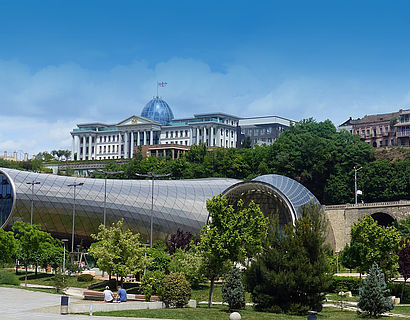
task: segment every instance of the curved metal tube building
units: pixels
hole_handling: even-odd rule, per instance
[[[215,195],[222,193],[227,197],[230,204],[235,205],[239,199],[243,199],[246,204],[253,200],[260,205],[262,212],[266,215],[279,214],[280,224],[294,222],[298,217],[299,208],[313,200],[319,203],[310,191],[296,181],[286,177],[277,175],[264,175],[250,181],[243,182],[239,180],[218,178],[190,180],[156,180],[154,186],[154,239],[164,238],[179,229],[197,234],[207,220],[206,200]],[[41,225],[43,229],[58,237],[64,237],[71,235],[73,208],[73,187],[67,186],[74,183],[84,183],[81,187],[77,187],[76,198],[76,213],[75,228],[76,242],[81,238],[89,238],[90,234],[97,232],[99,224],[103,223],[104,193],[104,179],[78,178],[0,168],[0,226],[8,229],[16,221],[30,222],[30,211],[32,198],[34,206],[33,223]],[[106,205],[107,211],[107,225],[124,218],[124,226],[148,238],[150,226],[151,210],[151,180],[122,180],[108,179]],[[34,186],[33,198],[31,185],[26,183],[34,181],[41,182]]]

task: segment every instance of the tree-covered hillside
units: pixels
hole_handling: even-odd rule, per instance
[[[191,178],[224,177],[243,179],[251,179],[260,175],[274,173],[291,177],[306,186],[324,204],[335,204],[353,202],[354,196],[354,166],[363,166],[358,175],[358,186],[363,192],[362,199],[366,202],[410,199],[410,158],[389,160],[385,159],[376,160],[375,151],[371,146],[364,142],[360,141],[359,137],[345,132],[337,132],[331,121],[317,122],[309,118],[289,128],[270,146],[257,146],[253,148],[232,148],[228,149],[218,148],[210,151],[202,144],[192,146],[185,156],[175,160],[151,157],[143,158],[141,153],[136,153],[135,158],[126,164],[119,165],[114,162],[108,164],[107,169],[124,171],[123,178],[135,179],[135,173],[145,173],[149,172],[164,173],[170,173],[173,179]]]

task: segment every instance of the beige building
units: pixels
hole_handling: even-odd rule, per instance
[[[346,130],[351,133],[359,135],[361,139],[376,148],[396,146],[410,147],[410,109],[404,110],[402,109],[397,112],[371,115],[367,115],[362,118],[354,119],[350,118],[339,126],[337,130]]]
[[[10,155],[6,152],[8,151],[4,151],[3,155],[0,155],[0,159],[11,161],[20,161],[17,156],[17,152],[15,151],[14,150],[13,155]],[[24,153],[24,157],[23,161],[28,161],[28,153]]]

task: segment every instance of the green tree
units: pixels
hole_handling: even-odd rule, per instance
[[[272,312],[280,312],[304,314],[308,310],[314,310],[321,311],[324,298],[330,284],[330,268],[328,254],[330,250],[326,243],[327,231],[327,220],[321,209],[316,204],[312,203],[301,208],[300,217],[294,224],[290,223],[281,229],[277,221],[272,221],[269,236],[262,253],[256,256],[250,266],[245,272],[246,286],[252,297],[256,310]]]
[[[376,262],[374,262],[368,273],[367,277],[364,281],[363,285],[360,289],[359,295],[360,295],[358,306],[360,309],[370,316],[379,317],[383,313],[392,310],[394,306],[389,295],[389,290],[387,287],[384,277],[384,275],[381,270],[378,266]]]
[[[248,149],[252,147],[251,140],[252,139],[248,136],[246,136],[242,142],[241,146],[242,148],[246,148]]]
[[[398,257],[397,253],[400,247],[401,236],[397,229],[393,226],[389,227],[385,227],[378,225],[376,221],[370,216],[366,216],[366,217],[354,224],[351,229],[351,235],[350,246],[345,249],[351,251],[343,252],[342,255],[349,254],[353,254],[357,263],[356,267],[360,273],[364,273],[371,268],[375,261],[382,269],[388,278],[392,277],[397,273],[398,265]]]
[[[210,281],[210,287],[208,303],[208,307],[211,307],[215,280],[222,275],[226,268],[227,263],[232,262],[243,262],[252,257],[257,253],[261,251],[263,243],[267,234],[268,218],[264,217],[259,207],[252,201],[246,208],[242,200],[238,201],[236,208],[228,204],[227,199],[221,195],[219,195],[207,201],[207,209],[209,213],[208,223],[203,228],[201,232],[201,241],[199,246],[203,256],[203,261],[204,273]]]
[[[17,250],[17,242],[12,232],[8,232],[0,228],[0,265],[4,265],[4,264],[12,262],[14,257],[15,257]]]
[[[104,225],[100,225],[98,234],[91,234],[92,238],[97,241],[90,247],[89,252],[96,260],[98,267],[110,274],[115,274],[118,276],[123,277],[129,274],[143,270],[145,266],[144,263],[145,262],[144,257],[145,249],[141,246],[139,234],[134,234],[128,229],[124,231],[122,227],[124,222],[121,220],[109,227],[104,227]]]
[[[40,258],[43,253],[44,248],[43,244],[49,242],[54,241],[50,234],[45,232],[41,231],[39,225],[33,225],[18,221],[14,223],[12,228],[15,234],[15,238],[17,239],[18,243],[17,257],[23,264],[25,268],[25,285],[27,285],[27,269],[30,264],[34,264],[37,266]]]

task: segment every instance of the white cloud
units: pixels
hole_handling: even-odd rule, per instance
[[[224,72],[213,71],[206,63],[192,59],[174,58],[151,67],[145,61],[135,61],[128,65],[121,65],[109,70],[99,71],[89,70],[75,64],[56,65],[33,71],[27,66],[15,61],[0,61],[0,152],[20,150],[35,153],[46,150],[65,148],[71,149],[71,137],[69,133],[78,122],[95,121],[117,122],[133,114],[139,114],[145,104],[155,93],[157,80],[168,81],[168,87],[160,89],[160,93],[170,105],[176,117],[190,116],[195,113],[221,111],[241,116],[278,115],[296,120],[311,117],[321,120],[329,118],[337,124],[350,116],[356,117],[376,112],[389,112],[410,101],[409,94],[371,84],[360,79],[331,78],[324,76],[298,75],[294,72],[287,78],[282,74],[276,78],[274,70],[262,72],[257,69],[238,64],[227,66]]]

